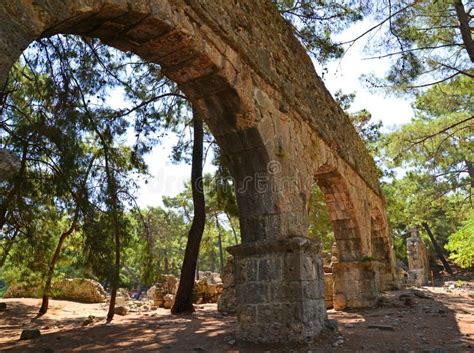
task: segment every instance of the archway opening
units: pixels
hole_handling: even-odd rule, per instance
[[[329,166],[322,166],[315,176],[316,183],[320,190],[327,209],[327,213],[333,233],[334,244],[331,249],[330,263],[325,266],[325,298],[327,307],[334,307],[337,311],[346,308],[368,307],[374,304],[378,290],[378,273],[374,266],[373,260],[368,250],[364,247],[365,242],[361,230],[355,202],[356,198],[347,181],[336,169]],[[326,261],[330,260],[327,255]]]

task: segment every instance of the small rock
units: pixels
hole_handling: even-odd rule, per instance
[[[372,324],[367,326],[369,327],[367,328],[372,329],[377,329],[385,331],[394,331],[394,327],[390,325],[382,325],[376,324]]]
[[[404,300],[404,305],[409,306],[413,306],[414,302],[412,297],[405,297]]]
[[[419,291],[413,291],[414,295],[420,298],[425,299],[434,299],[433,297],[428,295],[423,292]]]
[[[236,340],[234,339],[230,340],[227,342],[227,343],[232,346],[233,345],[236,343]]]
[[[338,327],[338,324],[336,320],[328,319],[326,320],[325,321],[325,327],[330,330],[332,331],[336,331]]]
[[[332,344],[333,347],[337,347],[341,346],[344,342],[344,340],[337,340],[336,342]]]
[[[350,323],[346,323],[344,326],[346,327],[344,328],[354,328],[354,325]]]
[[[128,311],[128,309],[124,306],[119,306],[114,308],[114,314],[120,315],[123,316],[127,315]]]
[[[41,333],[39,329],[24,329],[21,334],[20,339],[21,340],[26,340],[39,338],[41,335]]]
[[[89,317],[82,322],[82,326],[87,326],[93,323],[95,318],[94,316],[90,315]]]
[[[400,301],[404,301],[406,297],[407,298],[411,298],[412,296],[413,295],[408,293],[404,293],[400,295],[399,298]]]

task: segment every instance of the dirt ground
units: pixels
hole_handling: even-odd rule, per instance
[[[311,345],[299,347],[257,346],[235,341],[236,317],[219,314],[214,304],[198,305],[195,315],[182,317],[171,316],[168,309],[151,310],[142,306],[124,316],[115,316],[113,324],[104,325],[107,304],[83,304],[65,301],[51,300],[49,313],[38,320],[32,320],[40,304],[38,299],[0,299],[7,304],[7,310],[0,312],[0,351],[31,352],[219,352],[408,352],[448,352],[474,351],[474,282],[466,282],[458,289],[453,282],[441,287],[426,287],[416,290],[406,290],[385,293],[377,308],[344,312],[328,311],[329,319],[336,320],[339,327],[335,330],[326,330]],[[41,337],[33,340],[19,340],[22,329],[37,328],[41,330]],[[86,320],[90,316],[94,316],[93,320]]]

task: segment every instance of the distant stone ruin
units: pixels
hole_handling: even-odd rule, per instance
[[[411,229],[411,235],[406,239],[407,249],[408,266],[407,285],[419,287],[426,285],[429,281],[430,270],[428,256],[426,247],[418,232],[416,228]]]
[[[220,274],[208,271],[205,272],[199,271],[199,280],[195,281],[193,289],[193,303],[197,304],[210,303],[217,303],[220,296],[223,292],[224,288],[220,275]],[[154,306],[161,307],[169,309],[173,306],[178,287],[179,279],[172,275],[163,275],[147,292],[147,297],[153,301]]]

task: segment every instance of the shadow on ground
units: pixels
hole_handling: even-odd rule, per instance
[[[31,322],[37,307],[16,302],[9,302],[9,311],[0,313],[0,351],[37,352],[118,352],[259,352],[267,351],[276,352],[306,352],[310,350],[314,352],[355,352],[359,351],[372,352],[445,352],[474,350],[474,304],[470,298],[443,293],[432,293],[425,291],[430,298],[421,298],[415,295],[413,290],[386,293],[379,307],[372,309],[342,312],[329,311],[329,318],[336,320],[339,325],[338,331],[325,332],[311,345],[304,347],[257,346],[235,341],[235,317],[220,315],[212,305],[199,310],[192,316],[172,316],[163,312],[133,313],[125,317],[120,317],[110,325],[104,325],[102,320],[96,319],[92,325],[83,327],[82,323],[87,316],[78,311],[76,317],[63,320],[54,320],[51,316]],[[18,341],[21,329],[27,327],[37,327],[43,329],[41,338],[30,341]],[[404,294],[411,296],[410,304],[406,305],[399,297]],[[68,302],[63,302],[66,310]]]

